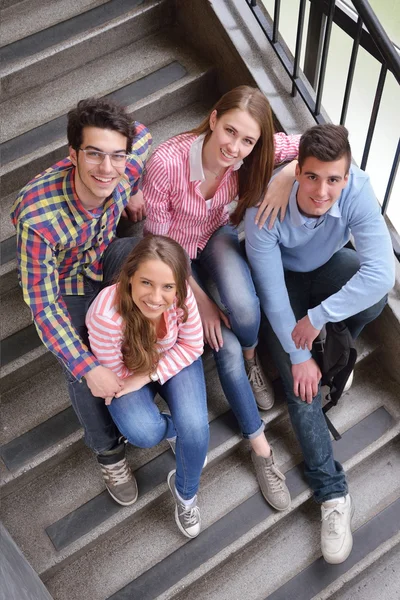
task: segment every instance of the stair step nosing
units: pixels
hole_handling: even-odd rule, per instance
[[[39,148],[17,158],[5,163],[0,166],[0,178],[11,172],[24,167],[35,159],[40,158],[44,155],[66,147],[66,153],[68,153],[67,138],[65,134],[63,135]],[[166,94],[178,92],[183,88],[191,84],[204,78],[208,71],[208,68],[201,68],[201,69],[190,71],[180,79],[171,83],[162,90]],[[162,100],[156,96],[161,90],[159,90],[142,99],[130,104],[126,107],[128,114],[135,114],[138,110]],[[33,128],[15,137],[20,137],[47,124],[44,122],[43,124]],[[122,88],[116,88],[111,92],[103,95],[107,96],[121,89]],[[169,65],[162,65],[157,71],[149,73],[148,76],[154,73]],[[67,114],[64,113],[50,120],[53,121]],[[145,123],[150,127],[151,123]],[[136,79],[133,83],[141,79]]]
[[[346,585],[350,583],[360,576],[360,573],[364,572],[382,558],[400,545],[400,531],[398,533],[385,541],[377,547],[374,551],[370,552],[362,559],[353,566],[343,575],[336,580],[322,591],[309,600],[329,600],[333,595],[339,591]]]
[[[195,552],[198,561],[201,557],[200,566],[195,567],[191,564],[189,573],[184,575],[167,566],[171,560],[168,556],[163,565],[159,563],[147,570],[142,576],[154,580],[153,575],[160,566],[164,577],[165,572],[172,573],[171,577],[178,577],[177,583],[170,584],[162,590],[157,589],[157,597],[161,600],[164,592],[168,594],[164,598],[171,597],[172,593],[200,578],[212,568],[225,561],[227,557],[239,551],[250,542],[266,531],[279,520],[285,517],[311,497],[312,493],[305,482],[302,473],[299,473],[302,463],[289,471],[286,476],[292,471],[296,483],[300,479],[300,483],[295,484],[301,488],[293,500],[290,510],[276,514],[263,499],[259,491],[203,531],[202,536],[191,541],[190,546],[184,545],[173,553]],[[370,415],[348,430],[348,436],[336,443],[351,457],[354,451],[351,447],[354,442],[351,430],[364,428],[369,437],[366,444],[354,437],[360,449],[355,451],[355,459],[362,449],[368,449],[367,457],[371,455],[391,441],[399,433],[400,423],[394,423],[393,417],[381,406]],[[106,526],[99,526],[73,543],[53,555],[53,563],[41,572],[41,577],[45,580],[52,576],[62,565],[65,560],[69,561],[77,559],[79,555],[123,523],[114,517],[121,515],[121,511],[105,523]],[[224,527],[224,521],[228,522],[232,517],[236,518],[236,514],[258,521],[222,548],[218,550],[215,539],[211,544],[208,536],[215,537],[218,527]],[[336,445],[336,454],[347,471],[348,465],[348,459],[343,460],[342,453]],[[204,546],[203,553],[211,553],[211,558],[200,556],[200,547]],[[375,420],[377,425],[377,432],[371,433],[371,424]],[[229,526],[230,536],[235,538],[235,527]],[[167,490],[166,484],[160,484],[160,494]],[[255,504],[251,510],[245,507]],[[133,507],[129,507],[130,514]],[[133,597],[127,594],[126,598]],[[145,508],[140,504],[140,509]]]
[[[158,498],[168,490],[166,482],[159,484],[157,493],[151,492],[147,493],[148,501],[146,505],[143,500],[130,507],[126,507],[86,534],[53,555],[53,559],[49,565],[38,571],[44,581],[51,577],[67,562],[73,561],[97,543],[104,537],[115,531],[136,514]],[[312,491],[308,488],[303,491],[293,500],[291,509],[285,513],[273,514],[251,529],[229,546],[229,550],[222,549],[211,558],[202,563],[201,567],[191,570],[190,574],[180,579],[176,586],[180,587],[198,579],[208,572],[210,565],[214,565],[212,568],[224,561],[228,555],[240,550],[256,537],[268,530],[270,526],[302,504],[311,497]],[[392,426],[387,428],[385,432],[357,452],[352,461],[352,468],[389,443],[400,434],[400,423],[395,422]],[[393,422],[393,417],[382,407],[371,414],[383,410]],[[349,469],[349,460],[343,460],[342,463],[345,470]],[[175,587],[171,586],[168,590],[169,594]],[[362,419],[356,426],[366,419]],[[269,506],[264,502],[267,510]],[[234,446],[240,443],[239,439]],[[256,495],[261,493],[257,491]]]
[[[136,0],[140,2],[125,12],[109,19],[100,25],[96,25],[90,18],[91,26],[75,34],[76,28],[70,34],[61,41],[51,42],[45,45],[39,40],[49,35],[50,31],[56,31],[66,27],[67,23],[71,21],[84,18],[86,20],[88,15],[86,13],[106,8],[106,5],[113,5],[112,1],[105,3],[66,20],[55,24],[50,27],[20,39],[0,48],[0,60],[4,66],[0,71],[0,75],[4,77],[15,73],[42,60],[52,56],[86,41],[95,38],[103,33],[116,28],[146,13],[163,4],[165,0],[153,0],[152,4],[145,4],[145,0]],[[19,57],[18,46],[27,48]],[[53,39],[59,39],[60,35],[55,35]],[[38,46],[44,47],[37,51]],[[2,56],[6,52],[6,59]],[[7,58],[10,53],[10,59]]]

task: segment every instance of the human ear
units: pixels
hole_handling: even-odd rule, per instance
[[[71,146],[69,146],[69,155],[71,159],[71,161],[74,166],[77,166],[77,161],[78,163],[77,157],[77,153],[75,149]]]
[[[217,120],[217,111],[215,110],[213,110],[210,116],[209,120],[209,124],[211,131],[213,131],[215,127]]]

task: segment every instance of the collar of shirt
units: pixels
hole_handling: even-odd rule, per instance
[[[299,227],[304,225],[308,228],[313,228],[321,223],[325,219],[326,215],[329,215],[336,218],[341,218],[341,213],[339,205],[339,198],[325,214],[315,219],[314,226],[310,227],[310,219],[302,215],[298,207],[297,200],[297,193],[299,185],[298,182],[295,182],[292,188],[289,200],[289,208],[291,224],[295,227]]]
[[[88,219],[99,219],[113,202],[118,202],[121,195],[120,190],[121,182],[123,187],[130,184],[122,178],[118,185],[115,187],[111,195],[104,201],[103,205],[100,206],[89,211],[83,204],[76,192],[75,183],[75,166],[65,174],[63,185],[63,191],[65,200],[77,224],[81,224]]]
[[[190,181],[204,181],[205,177],[202,164],[202,152],[204,141],[206,134],[201,134],[194,140],[190,148],[189,155]],[[231,170],[235,171],[239,169],[244,162],[241,160],[233,166]]]

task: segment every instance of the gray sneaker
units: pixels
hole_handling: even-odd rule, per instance
[[[167,438],[167,440],[174,455],[176,455],[176,437],[174,438]],[[206,454],[206,456],[203,464],[203,468],[207,465],[208,459]]]
[[[272,448],[271,449],[271,456],[268,458],[258,456],[252,449],[251,456],[255,469],[258,482],[262,493],[266,501],[277,510],[283,511],[289,508],[291,503],[290,493],[285,483],[285,477],[278,469],[275,465]]]
[[[245,367],[247,375],[249,381],[258,407],[262,410],[268,410],[272,408],[274,404],[274,393],[273,388],[263,371],[256,352],[254,360],[245,360]]]
[[[201,520],[199,507],[197,505],[197,494],[193,499],[191,505],[188,507],[184,505],[178,497],[175,486],[175,479],[176,471],[174,470],[168,474],[167,482],[176,504],[175,509],[175,521],[180,531],[187,537],[192,539],[199,535],[201,528]]]
[[[97,457],[107,489],[112,498],[118,503],[123,506],[129,506],[136,502],[138,495],[138,487],[134,476],[129,466],[125,457],[125,445],[122,441],[116,448],[105,452]]]

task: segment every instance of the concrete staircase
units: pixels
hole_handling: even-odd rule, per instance
[[[395,347],[395,364],[399,355],[398,321],[393,315],[393,300],[376,326],[365,332],[358,344],[359,356],[353,387],[329,416],[344,437],[334,444],[336,455],[348,471],[350,488],[356,504],[354,550],[346,563],[333,568],[322,561],[319,545],[319,511],[302,476],[301,453],[291,430],[279,381],[275,381],[277,404],[262,417],[292,494],[292,509],[277,514],[261,499],[246,444],[239,435],[237,425],[222,392],[211,353],[204,356],[208,395],[211,438],[208,465],[203,474],[199,498],[204,530],[198,538],[188,542],[177,530],[173,516],[173,503],[165,479],[175,460],[166,443],[149,450],[128,447],[128,457],[139,483],[139,499],[133,507],[121,508],[106,493],[95,459],[82,442],[82,432],[69,402],[60,367],[39,341],[17,284],[14,233],[7,214],[17,192],[29,179],[67,154],[65,131],[66,112],[82,97],[110,95],[128,106],[130,114],[150,127],[155,144],[198,123],[224,87],[254,80],[225,32],[228,28],[204,0],[187,3],[164,0],[84,0],[65,3],[58,0],[3,0],[1,17],[2,99],[1,234],[2,412],[0,460],[2,521],[55,600],[237,599],[341,599],[397,598],[400,585],[398,570],[400,506],[400,382],[387,353]],[[205,36],[208,30],[218,41],[218,48]],[[265,367],[270,370],[271,360],[263,353]],[[227,67],[237,60],[234,72]],[[276,110],[279,122],[286,118]]]

